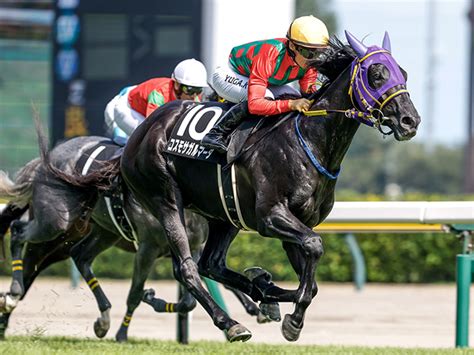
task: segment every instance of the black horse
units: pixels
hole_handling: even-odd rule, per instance
[[[122,174],[139,201],[163,224],[175,259],[180,271],[180,279],[209,313],[217,327],[226,331],[230,341],[249,339],[250,332],[222,311],[203,288],[198,277],[198,265],[192,260],[183,222],[183,208],[189,207],[207,217],[209,222],[209,236],[199,263],[199,270],[201,274],[245,292],[255,300],[266,302],[295,302],[294,314],[286,315],[282,327],[283,334],[288,341],[296,341],[303,326],[305,311],[318,291],[314,277],[317,262],[323,254],[322,238],[311,229],[326,218],[334,204],[335,172],[339,171],[344,156],[359,126],[359,121],[347,118],[345,112],[334,112],[321,119],[296,115],[259,141],[251,136],[246,145],[254,144],[253,149],[246,151],[234,165],[241,216],[246,226],[257,231],[263,236],[280,239],[289,259],[301,282],[297,290],[283,290],[271,283],[265,273],[248,274],[249,278],[226,268],[225,255],[238,230],[227,218],[216,188],[217,184],[216,167],[209,163],[166,154],[166,144],[178,119],[196,104],[188,102],[175,102],[158,111],[133,133],[122,157]],[[353,96],[362,95],[360,87],[351,86],[351,78],[360,76],[374,92],[385,87],[391,76],[401,75],[399,67],[389,67],[385,59],[391,59],[388,37],[385,43],[384,61],[366,55],[383,48],[367,48],[350,36],[349,40],[357,56],[352,55],[345,47],[334,48],[336,52],[318,69],[333,82],[312,106],[312,110],[348,109],[354,105],[348,93],[351,87]],[[407,92],[396,94],[405,87],[403,82],[378,93],[377,98],[385,103],[378,106],[384,118],[383,123],[391,128],[397,140],[407,140],[415,135],[420,118]],[[313,166],[314,154],[329,173],[325,175]],[[362,72],[364,60],[373,62]],[[348,68],[354,61],[353,70]],[[365,106],[358,109],[367,111]]]
[[[134,311],[144,296],[143,286],[156,258],[169,255],[169,250],[163,230],[158,221],[140,207],[128,190],[124,190],[124,209],[135,231],[135,245],[129,240],[123,238],[109,212],[110,202],[109,194],[100,194],[96,191],[73,188],[62,181],[57,181],[48,171],[40,159],[35,159],[26,165],[19,173],[15,182],[11,181],[4,173],[0,171],[0,195],[13,199],[0,214],[0,236],[3,238],[11,222],[20,218],[29,207],[31,214],[30,221],[25,224],[17,221],[16,228],[21,224],[25,231],[34,226],[36,237],[52,231],[56,237],[51,240],[38,243],[27,243],[23,260],[23,275],[15,271],[10,292],[0,297],[3,308],[0,318],[0,335],[4,335],[12,311],[24,296],[38,274],[51,264],[72,257],[82,275],[96,298],[101,315],[94,323],[94,331],[99,338],[105,336],[110,326],[110,311],[111,305],[92,270],[91,264],[98,255],[114,245],[129,252],[137,252],[131,286],[127,300],[127,312],[116,336],[117,341],[126,341],[128,328]],[[57,146],[51,153],[51,158],[61,160],[61,168],[76,165],[86,147],[104,146],[108,144],[111,149],[120,149],[101,137],[82,137],[70,140]],[[153,297],[155,291],[149,290],[144,300],[158,312],[187,313],[196,306],[195,299],[187,292],[183,292],[183,296],[178,303],[168,303],[161,299]],[[191,212],[186,212],[186,226],[192,250],[198,254],[207,236],[208,229],[205,219]],[[249,314],[257,316],[260,323],[266,321],[255,304],[245,295],[238,291],[234,292]],[[54,206],[45,213],[42,209],[46,205]],[[84,203],[71,208],[74,201]],[[13,268],[19,267],[14,263]]]
[[[258,231],[262,236],[280,239],[290,262],[301,281],[297,290],[282,290],[271,282],[270,275],[262,269],[254,268],[244,275],[226,268],[226,254],[239,229],[235,222],[229,219],[218,188],[218,171],[215,164],[171,155],[165,152],[175,125],[183,117],[188,117],[198,104],[187,101],[178,101],[167,104],[154,112],[132,135],[121,158],[111,162],[108,169],[86,179],[68,174],[62,177],[81,185],[102,183],[111,175],[117,174],[117,166],[120,161],[123,178],[139,202],[161,221],[168,239],[178,280],[182,282],[211,316],[216,326],[226,332],[229,341],[247,341],[252,335],[246,328],[228,316],[215,302],[201,284],[200,274],[240,290],[266,305],[281,302],[295,302],[294,312],[285,316],[282,326],[283,336],[290,341],[297,340],[303,326],[305,311],[318,291],[314,277],[316,266],[323,253],[322,238],[311,229],[323,221],[333,207],[336,178],[344,156],[362,120],[371,124],[388,126],[394,133],[397,140],[407,140],[415,136],[420,118],[406,90],[402,71],[391,56],[388,35],[384,40],[383,48],[374,46],[368,48],[348,34],[348,39],[352,49],[334,40],[326,55],[317,64],[319,71],[329,78],[329,83],[315,99],[311,109],[326,115],[318,118],[296,114],[284,120],[278,117],[268,117],[266,125],[248,139],[238,160],[232,164],[235,208],[242,225]],[[193,261],[184,225],[184,208],[190,208],[206,217],[209,223],[209,236],[199,263]],[[222,106],[210,103],[207,107],[215,112],[222,111]]]

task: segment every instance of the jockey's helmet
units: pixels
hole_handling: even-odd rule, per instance
[[[323,21],[311,15],[307,16],[303,16],[295,19],[290,26],[287,33],[287,38],[297,45],[312,48],[317,48],[326,47],[329,37],[327,28]]]
[[[182,85],[194,87],[207,87],[207,72],[205,66],[201,62],[196,60],[194,58],[181,61],[175,68],[172,74],[172,78],[177,82]]]

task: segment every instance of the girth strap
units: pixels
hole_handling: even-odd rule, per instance
[[[113,223],[117,230],[124,239],[134,244],[135,247],[138,251],[138,239],[136,233],[126,212],[124,208],[124,199],[122,189],[122,183],[120,178],[117,178],[114,184],[114,188],[104,194],[104,197],[109,215]]]

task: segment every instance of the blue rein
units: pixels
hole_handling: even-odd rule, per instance
[[[318,160],[314,155],[306,143],[300,131],[299,125],[299,121],[300,121],[301,116],[300,114],[296,117],[295,122],[295,127],[298,139],[304,150],[306,154],[312,163],[318,171],[320,173],[326,177],[331,180],[335,180],[339,176],[341,169],[339,169],[333,174],[332,174],[322,166]]]

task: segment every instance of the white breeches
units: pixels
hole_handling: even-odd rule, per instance
[[[144,116],[131,108],[128,99],[128,93],[136,86],[132,86],[125,89],[111,100],[107,105],[104,114],[106,123],[108,127],[113,128],[116,126],[130,136],[139,124],[145,120]]]
[[[228,101],[235,103],[241,102],[247,99],[248,95],[248,84],[249,78],[237,73],[227,65],[223,65],[216,68],[211,78],[211,85],[218,95]],[[282,86],[271,85],[266,89],[265,97],[274,99],[284,94],[289,94],[299,96],[301,95],[298,90],[287,84]]]

